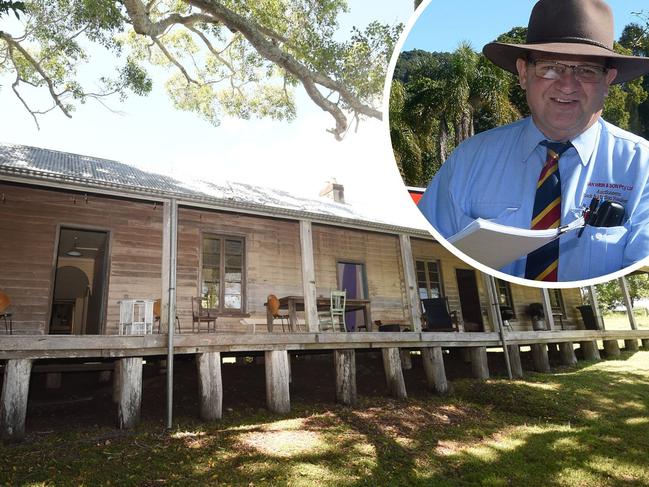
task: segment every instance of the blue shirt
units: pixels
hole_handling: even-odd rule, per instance
[[[571,141],[573,146],[560,157],[559,166],[562,192],[561,211],[561,224],[565,225],[578,218],[594,196],[621,203],[626,210],[623,225],[606,228],[587,225],[580,239],[574,231],[560,237],[560,254],[557,279],[562,282],[594,278],[619,270],[649,256],[649,142],[600,119],[594,125]],[[529,117],[517,122],[481,133],[465,141],[457,147],[430,183],[419,204],[419,208],[433,226],[445,237],[450,237],[477,218],[489,219],[501,224],[522,228],[530,228],[537,181],[546,157],[546,149],[538,144],[545,138]],[[525,256],[500,269],[504,273],[519,277],[525,277]]]

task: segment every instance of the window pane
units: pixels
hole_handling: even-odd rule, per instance
[[[231,309],[240,310],[241,308],[241,296],[239,295],[226,295],[225,298],[225,308],[227,309]]]
[[[226,239],[225,246],[225,250],[226,256],[235,255],[242,255],[243,251],[243,242],[240,240],[234,240]]]
[[[226,271],[225,278],[226,282],[241,282],[242,280],[242,274],[240,270],[236,269],[226,269]]]
[[[443,296],[441,281],[441,277],[439,271],[438,263],[433,261],[424,261],[418,260],[416,262],[417,274],[417,282],[420,298],[438,298]]]
[[[226,254],[225,263],[226,267],[235,267],[240,269],[242,266],[242,256],[231,256]]]

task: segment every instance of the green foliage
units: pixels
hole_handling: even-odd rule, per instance
[[[401,53],[392,78],[401,84],[393,84],[390,106],[390,126],[395,156],[406,184],[425,186],[453,149],[463,140],[475,133],[484,131],[530,114],[525,92],[520,86],[516,76],[495,66],[482,55],[474,52],[470,45],[460,44],[453,53],[443,53],[415,50]],[[649,139],[649,76],[611,87],[604,107],[603,116],[607,121]],[[649,55],[649,16],[644,16],[645,26],[631,24],[627,26],[615,47],[616,52],[628,55]],[[526,42],[527,27],[515,27],[496,38],[498,42],[520,44]]]
[[[7,13],[11,10],[18,20],[20,17],[19,12],[25,13],[25,3],[21,1],[1,0],[0,3],[0,16]]]
[[[618,280],[612,280],[596,286],[598,299],[601,306],[607,309],[611,310],[617,307],[625,304],[621,289]],[[628,289],[632,304],[640,299],[649,297],[649,274],[640,274],[638,275],[631,275],[626,277]]]
[[[400,56],[395,69],[395,78],[404,87],[390,94],[396,98],[390,102],[391,133],[395,155],[406,184],[424,187],[452,150],[463,140],[473,135],[477,128],[482,131],[513,120],[520,115],[507,96],[511,88],[512,78],[473,50],[469,44],[460,44],[453,53],[426,53],[422,51],[405,52]],[[396,112],[401,105],[404,113],[400,116]]]
[[[25,3],[23,31],[0,39],[0,71],[15,72],[19,80],[40,87],[47,86],[54,101],[83,102],[89,97],[117,94],[122,100],[130,93],[144,95],[152,90],[152,82],[147,68],[161,68],[168,72],[167,91],[177,109],[193,111],[216,125],[222,116],[257,117],[290,120],[295,117],[294,89],[301,82],[315,94],[315,85],[321,92],[311,96],[324,110],[327,103],[341,114],[350,110],[356,117],[381,115],[373,107],[379,104],[388,61],[402,27],[371,22],[366,28],[354,27],[348,39],[340,41],[338,17],[349,9],[345,0],[225,0],[196,6],[192,0],[128,1],[93,0],[34,0]],[[79,68],[92,61],[87,54],[92,44],[106,50],[115,58],[116,72],[102,74],[100,78],[101,91],[93,94],[83,87],[78,76]],[[24,46],[30,56],[23,55],[19,46]]]

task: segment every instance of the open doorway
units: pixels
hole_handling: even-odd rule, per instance
[[[484,327],[477,284],[476,274],[474,270],[470,269],[456,269],[456,274],[458,286],[458,290],[465,331],[470,331],[475,332],[484,331]]]
[[[108,232],[73,228],[61,228],[57,250],[56,269],[49,330],[49,334],[101,334],[103,329],[105,292],[107,288],[107,258]]]

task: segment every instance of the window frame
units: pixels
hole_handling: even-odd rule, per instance
[[[566,316],[565,308],[565,304],[562,293],[561,294],[561,289],[557,288],[549,288],[548,291],[550,305],[552,313],[564,317]],[[553,295],[557,299],[558,303],[558,307],[555,307],[553,300]]]
[[[360,299],[369,299],[369,287],[367,277],[367,267],[365,262],[357,260],[351,259],[337,258],[335,262],[336,262],[336,276],[335,289],[339,289],[339,283],[341,282],[341,278],[339,270],[339,264],[343,264],[360,265],[362,268],[362,283],[364,298],[357,298]],[[347,297],[349,300],[351,298],[347,295]],[[351,299],[358,299],[356,298],[352,298]]]
[[[429,272],[428,265],[433,264],[437,267],[438,282],[440,298],[442,298],[446,296],[442,271],[441,260],[437,259],[415,257],[414,261],[415,275],[418,296],[420,300],[425,299],[429,299],[433,297],[431,294],[432,287],[429,278]],[[424,271],[425,275],[427,296],[423,298],[420,294],[420,290],[417,265],[418,261],[424,263]]]
[[[223,234],[208,232],[201,232],[200,242],[198,288],[198,296],[203,300],[203,294],[202,290],[204,279],[204,251],[203,251],[205,239],[220,239],[219,264],[219,308],[207,308],[218,316],[236,316],[247,315],[246,307],[247,299],[247,280],[246,263],[247,259],[246,252],[246,236],[234,234]],[[225,308],[225,260],[226,254],[225,250],[226,240],[236,240],[241,242],[241,308]]]
[[[498,297],[497,295],[499,305],[506,306],[512,310],[513,314],[512,320],[516,320],[516,309],[514,303],[513,296],[511,288],[511,283],[505,280],[495,278],[496,284],[496,289],[498,292]],[[500,286],[504,286],[505,303],[501,303],[500,299],[503,294],[503,288]]]

